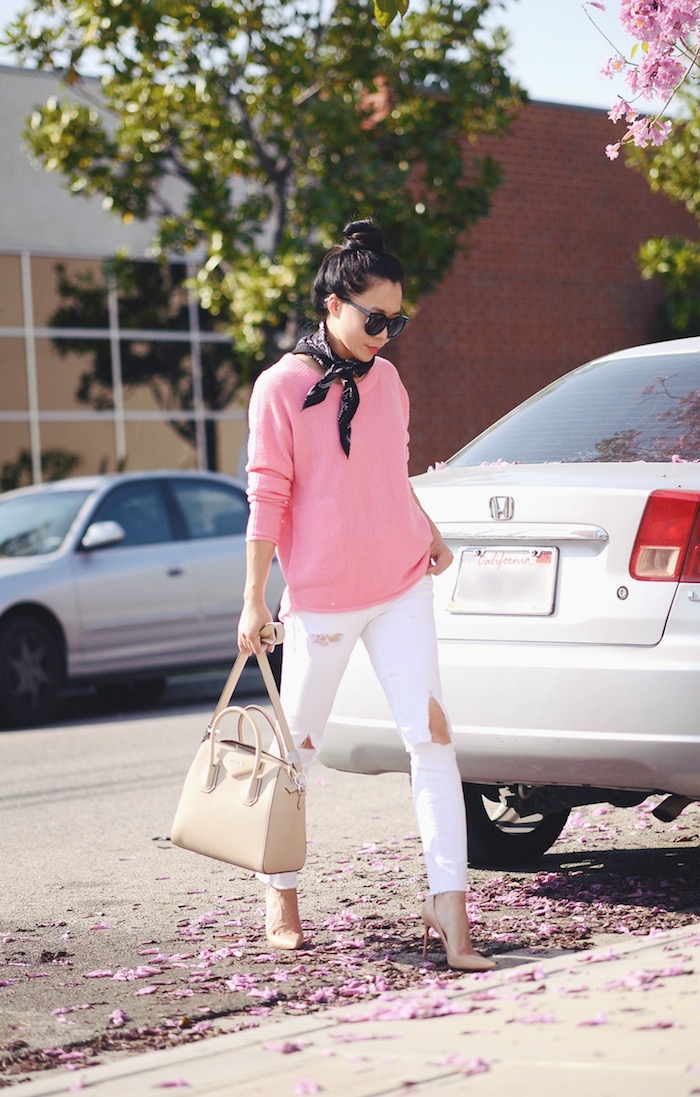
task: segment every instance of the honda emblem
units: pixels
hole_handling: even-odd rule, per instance
[[[498,497],[491,497],[489,505],[491,517],[495,520],[509,520],[513,518],[514,512],[514,499],[509,496],[502,496]]]

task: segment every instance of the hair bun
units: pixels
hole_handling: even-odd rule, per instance
[[[385,251],[382,233],[375,222],[370,218],[351,222],[343,230],[343,236],[345,240],[344,247],[352,250],[361,249],[380,254]]]

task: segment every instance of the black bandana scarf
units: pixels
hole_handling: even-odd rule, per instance
[[[355,378],[366,376],[374,362],[374,357],[367,362],[361,362],[355,359],[343,359],[335,354],[329,344],[324,324],[322,323],[317,331],[301,339],[294,348],[293,354],[306,354],[320,364],[325,371],[323,376],[309,391],[302,406],[302,410],[320,403],[324,401],[333,382],[340,379],[343,383],[338,422],[341,446],[348,457],[350,451],[351,421],[359,406],[360,398]]]

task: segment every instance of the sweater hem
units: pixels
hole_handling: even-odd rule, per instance
[[[289,588],[285,588],[282,598],[280,614],[280,619],[284,620],[285,616],[296,613],[315,613],[327,615],[345,613],[370,609],[383,604],[392,602],[407,593],[428,575],[429,554],[426,553],[424,565],[421,571],[416,570],[416,574],[405,584],[394,593],[359,603],[340,606],[336,604],[323,606],[302,604],[296,598],[293,605],[289,592]]]

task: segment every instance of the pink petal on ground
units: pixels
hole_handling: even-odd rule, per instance
[[[322,1092],[322,1087],[315,1081],[311,1079],[299,1079],[294,1086],[294,1094],[298,1097],[305,1097],[305,1095],[315,1094]]]
[[[83,973],[83,977],[92,979],[112,977],[112,970],[96,970],[88,973]]]
[[[437,1061],[437,1065],[455,1066],[463,1075],[469,1076],[481,1073],[486,1072],[490,1069],[490,1065],[484,1060],[480,1058],[472,1059],[467,1059],[457,1053],[453,1053]]]
[[[610,947],[605,952],[593,954],[589,953],[576,959],[576,963],[594,963],[603,962],[620,959],[620,955],[614,948]]]
[[[176,1079],[170,1080],[155,1084],[153,1088],[190,1088],[190,1083],[183,1078],[178,1078]]]
[[[579,1022],[578,1027],[586,1027],[604,1025],[609,1023],[607,1015],[603,1013],[600,1013],[589,1019]]]
[[[506,976],[508,982],[531,981],[538,981],[545,978],[545,972],[543,967],[539,964],[532,968],[524,971],[517,970]]]
[[[123,1027],[129,1018],[121,1009],[117,1008],[110,1015],[109,1020],[110,1026],[118,1028]]]
[[[282,1054],[289,1054],[301,1051],[304,1047],[309,1046],[309,1042],[299,1042],[286,1040],[280,1043],[268,1043],[262,1045],[263,1049],[278,1052]]]

